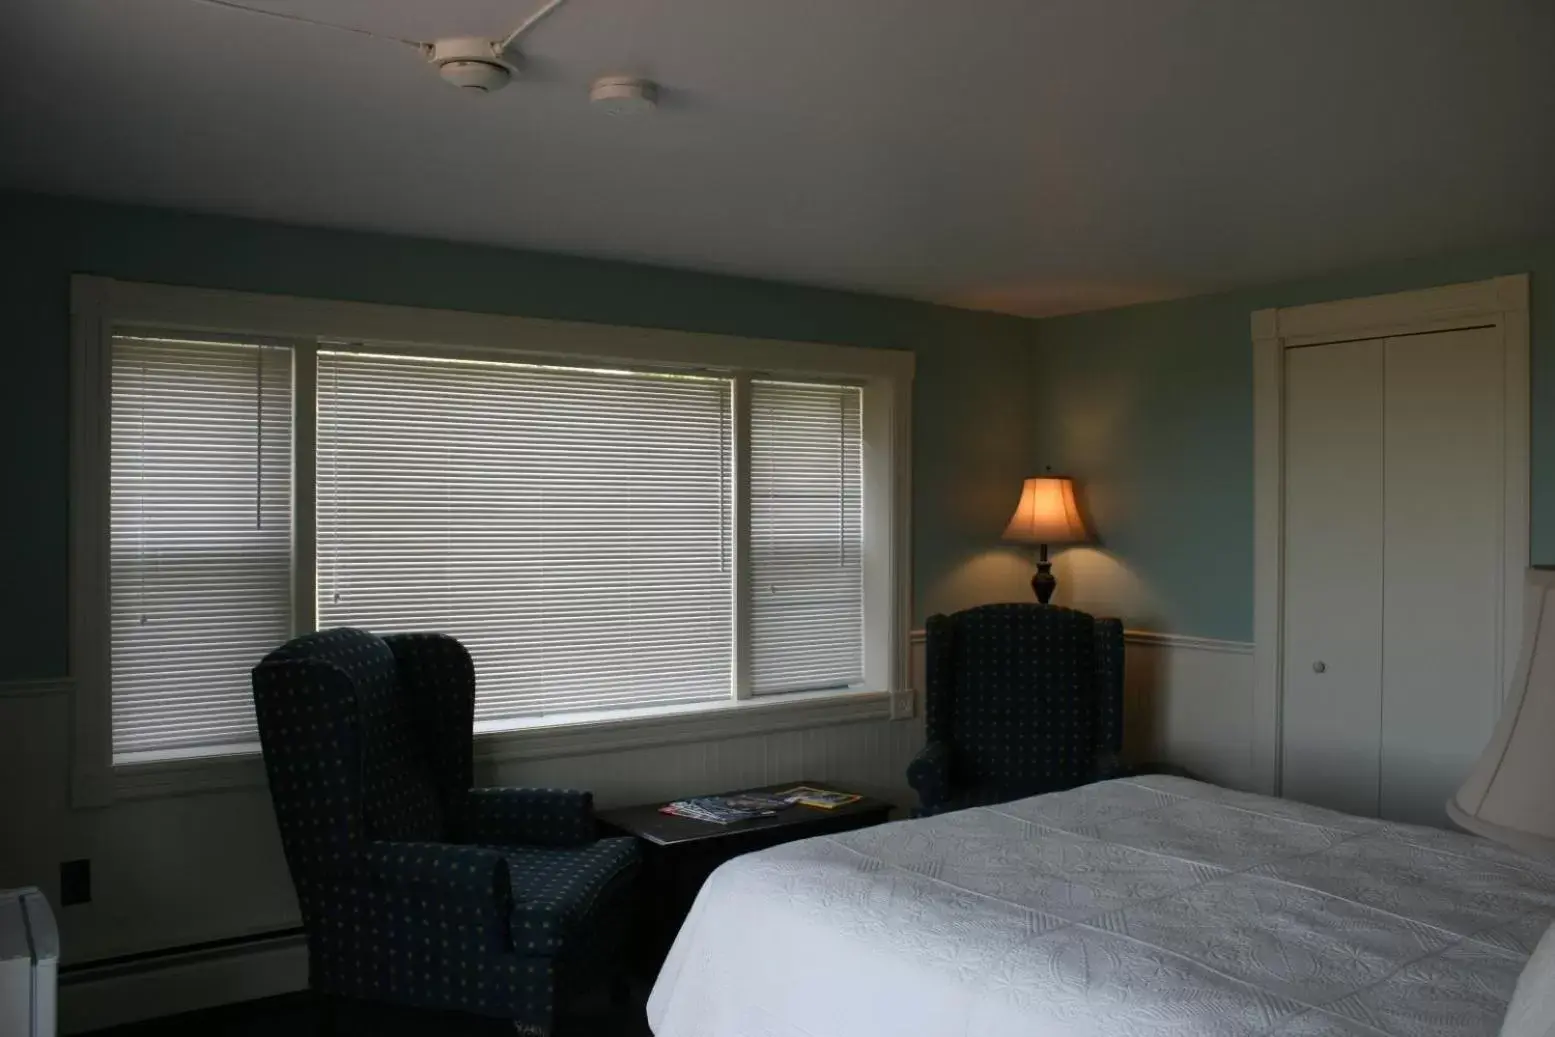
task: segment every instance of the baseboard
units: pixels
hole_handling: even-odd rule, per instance
[[[60,1034],[78,1034],[118,1025],[303,990],[307,988],[307,958],[305,941],[301,933],[259,938],[214,949],[174,951],[117,963],[83,967],[61,975],[58,1001]]]

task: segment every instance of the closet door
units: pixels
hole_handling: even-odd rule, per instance
[[[1380,769],[1383,614],[1384,462],[1383,458],[1385,341],[1369,340],[1285,350],[1285,504],[1284,525],[1283,794],[1291,798],[1363,815],[1377,814]]]
[[[1501,696],[1499,615],[1502,608],[1505,377],[1499,333],[1491,328],[1399,337],[1387,341],[1385,357],[1385,565],[1382,610],[1382,674],[1379,814],[1388,819],[1435,825],[1447,824],[1443,804],[1460,784],[1490,736]]]

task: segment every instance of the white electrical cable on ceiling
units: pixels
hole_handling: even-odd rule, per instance
[[[508,50],[514,43],[565,2],[565,0],[549,0],[525,20],[497,45],[497,52],[500,54]]]
[[[311,18],[290,13],[248,6],[231,0],[193,0],[197,2],[232,10],[351,33],[367,37],[410,46],[424,52],[430,45],[422,41],[382,34],[356,27]],[[553,6],[562,0],[553,0]],[[538,20],[532,16],[531,21]]]

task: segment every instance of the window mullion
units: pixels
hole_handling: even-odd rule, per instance
[[[734,598],[734,696],[738,701],[752,697],[751,633],[752,599],[751,574],[750,498],[751,486],[751,379],[748,373],[742,372],[735,375],[733,386],[733,484],[732,495]]]
[[[313,631],[317,625],[316,520],[316,376],[317,348],[313,342],[295,344],[292,351],[293,384],[292,501],[292,622],[294,635]]]

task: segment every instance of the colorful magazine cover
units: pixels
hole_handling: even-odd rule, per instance
[[[827,790],[806,786],[799,786],[778,794],[790,802],[823,809],[832,809],[859,801],[863,796],[856,794]]]

